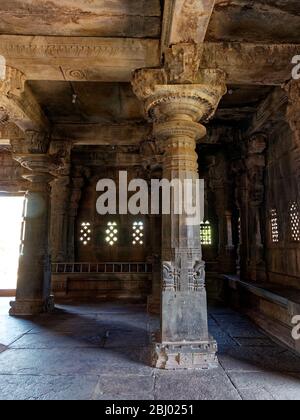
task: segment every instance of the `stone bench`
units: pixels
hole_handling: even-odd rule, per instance
[[[234,308],[242,312],[248,316],[263,330],[269,335],[283,343],[296,352],[300,354],[300,340],[297,341],[292,338],[292,331],[294,327],[292,323],[292,318],[297,315],[300,315],[300,291],[296,289],[286,288],[271,284],[255,284],[240,280],[239,276],[223,275],[225,281],[226,299]]]

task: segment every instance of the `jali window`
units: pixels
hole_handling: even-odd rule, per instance
[[[81,222],[80,237],[80,242],[85,246],[86,246],[90,243],[91,239],[92,230],[91,229],[91,224],[88,222],[83,222],[82,224]]]
[[[212,245],[212,229],[211,225],[209,221],[206,221],[201,224],[200,228],[201,244],[209,246]]]
[[[279,225],[278,214],[276,209],[271,209],[270,212],[271,233],[271,237],[272,243],[278,243],[280,239],[279,230]]]
[[[108,222],[107,226],[105,242],[110,246],[114,246],[118,241],[118,234],[119,236],[118,226],[116,222]]]
[[[290,216],[291,230],[292,240],[296,242],[300,242],[300,218],[299,207],[297,203],[295,202],[293,202],[290,207]]]
[[[144,243],[144,223],[140,221],[141,222],[135,222],[133,223],[132,232],[132,244],[135,246],[142,246]]]

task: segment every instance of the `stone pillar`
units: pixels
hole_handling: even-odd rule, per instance
[[[187,224],[187,214],[177,215],[172,205],[170,215],[163,215],[162,230],[162,272],[163,280],[161,322],[161,330],[153,354],[153,366],[162,369],[182,369],[195,368],[202,369],[216,366],[217,362],[216,354],[217,346],[215,341],[209,336],[208,329],[205,281],[205,265],[203,261],[200,240],[200,223],[195,226]],[[186,64],[185,48],[177,47],[165,56],[172,60],[167,63],[166,70],[140,70],[134,73],[133,87],[137,96],[144,101],[146,114],[154,123],[154,136],[159,140],[164,151],[163,162],[163,176],[170,180],[177,179],[181,180],[192,179],[194,184],[198,176],[198,167],[195,141],[205,136],[206,128],[197,122],[209,119],[214,113],[219,101],[226,90],[224,75],[213,70],[200,72],[196,83],[191,84],[191,79],[198,73],[195,68],[191,69]],[[176,62],[183,59],[185,66],[181,67],[182,72],[175,71]],[[188,55],[191,51],[192,47],[188,47]],[[191,201],[195,202],[195,197],[190,197]],[[196,63],[189,61],[192,66]]]
[[[249,228],[248,235],[249,247],[248,245],[249,255],[247,273],[247,279],[254,281],[266,282],[266,264],[264,251],[265,235],[265,210],[264,206],[265,198],[265,175],[266,159],[264,153],[267,145],[266,138],[264,134],[259,133],[254,135],[249,140],[246,161],[248,188],[248,224]]]
[[[235,162],[232,166],[232,173],[234,174],[235,194],[235,203],[239,213],[239,241],[237,249],[237,272],[242,278],[246,279],[247,273],[247,269],[249,257],[249,251],[248,234],[249,230],[248,221],[248,193],[247,176],[244,159],[240,158],[239,160]]]
[[[213,157],[209,173],[209,181],[210,187],[214,194],[215,202],[215,209],[218,220],[219,243],[218,244],[218,259],[220,272],[225,273],[231,273],[235,271],[235,255],[233,243],[232,224],[232,196],[231,192],[232,186],[229,180],[229,169],[224,156]]]
[[[48,235],[49,225],[50,201],[49,197],[50,191],[49,183],[53,178],[48,171],[50,167],[50,159],[48,155],[44,154],[30,154],[26,155],[15,155],[14,157],[22,166],[32,172],[23,176],[31,183],[26,195],[25,226],[22,247],[22,251],[19,262],[18,278],[17,285],[16,300],[11,303],[10,315],[17,316],[26,316],[33,315],[52,310],[54,306],[53,298],[50,296],[51,284],[51,268],[49,250],[49,240]]]
[[[50,237],[51,255],[53,263],[66,262],[68,254],[68,222],[70,198],[70,165],[71,144],[70,142],[52,141],[50,149],[52,155],[58,157],[61,163],[59,170],[55,173],[56,177],[51,184],[51,220],[50,224],[51,228],[50,233]]]
[[[51,229],[50,236],[52,263],[67,262],[68,244],[68,223],[69,209],[70,187],[70,180],[68,176],[61,176],[52,182],[51,187]]]
[[[82,168],[75,168],[75,171],[71,178],[70,197],[69,209],[68,230],[68,246],[67,259],[71,262],[75,262],[75,240],[76,242],[75,234],[76,220],[78,212],[78,208],[79,204],[82,194],[82,189],[84,185],[84,178],[82,175]]]

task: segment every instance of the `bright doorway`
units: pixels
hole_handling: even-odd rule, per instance
[[[18,264],[20,252],[21,237],[23,217],[24,201],[24,196],[20,196],[0,195],[0,294],[5,294],[5,291],[14,291],[16,288],[17,280]]]

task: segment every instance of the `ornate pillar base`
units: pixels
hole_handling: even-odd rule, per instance
[[[194,369],[205,370],[218,367],[217,350],[217,343],[212,337],[206,341],[186,342],[184,341],[176,343],[175,342],[169,343],[156,343],[152,355],[152,365],[154,368],[167,370],[184,369]]]
[[[45,313],[50,313],[54,311],[55,307],[54,301],[54,297],[51,296],[45,301],[37,299],[19,299],[15,301],[10,302],[11,310],[10,308],[9,315],[12,316],[31,316],[40,314]]]

